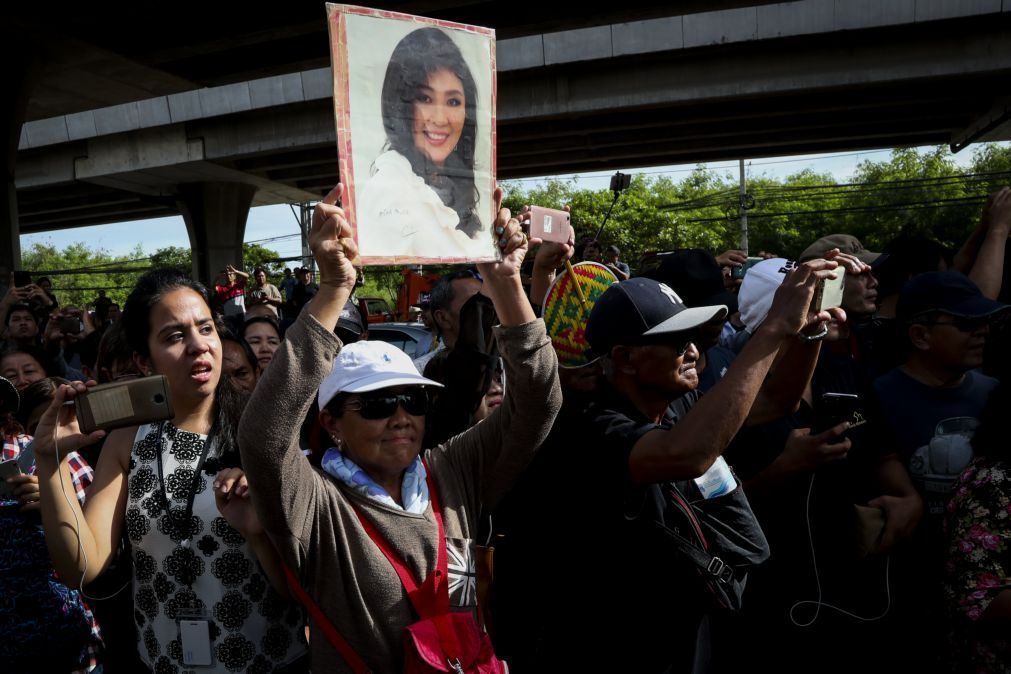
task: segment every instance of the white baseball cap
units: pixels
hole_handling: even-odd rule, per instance
[[[364,341],[350,344],[343,347],[335,359],[333,368],[319,387],[318,400],[320,409],[324,408],[338,393],[361,393],[389,387],[408,385],[423,385],[443,388],[442,384],[419,375],[416,368],[408,355],[391,344],[381,341]]]
[[[768,315],[776,291],[783,281],[787,272],[796,265],[784,258],[771,258],[757,263],[747,271],[738,292],[738,304],[741,321],[749,333],[754,333]]]

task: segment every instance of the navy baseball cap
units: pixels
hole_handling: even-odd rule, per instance
[[[716,305],[688,308],[678,294],[668,286],[655,280],[637,277],[612,285],[595,303],[588,320],[585,336],[595,356],[605,355],[616,345],[637,345],[646,338],[692,330],[713,320],[725,318],[728,312],[726,305]]]
[[[939,312],[963,318],[984,318],[1006,309],[1009,306],[985,297],[975,283],[963,274],[953,271],[923,273],[912,278],[902,289],[896,308],[897,317],[904,320],[910,320],[929,312]]]
[[[662,256],[660,263],[656,268],[644,273],[643,276],[654,279],[674,289],[689,307],[726,305],[730,314],[737,310],[737,297],[724,287],[722,271],[714,256],[705,250],[697,249],[683,249]]]

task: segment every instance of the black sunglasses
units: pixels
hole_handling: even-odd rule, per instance
[[[675,350],[679,357],[684,357],[688,350],[699,341],[699,336],[697,332],[692,331],[685,333],[664,334],[649,336],[645,336],[636,341],[632,346],[666,346],[671,347]]]
[[[344,411],[357,411],[362,418],[369,420],[385,419],[394,415],[399,404],[409,414],[416,416],[424,416],[429,411],[429,400],[427,391],[422,388],[417,388],[398,394],[383,393],[361,394],[357,401],[352,401],[345,405]]]

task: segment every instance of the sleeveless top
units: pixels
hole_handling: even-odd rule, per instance
[[[214,477],[223,466],[213,446],[195,481],[196,472],[208,440],[206,435],[183,431],[167,421],[139,427],[130,458],[126,528],[132,546],[134,607],[140,658],[157,674],[188,670],[268,672],[305,655],[304,616],[296,603],[279,597],[273,590],[252,549],[217,510],[213,490]],[[209,625],[213,663],[210,667],[184,666],[177,621],[179,609],[201,609]],[[187,504],[196,484],[192,515],[186,520]]]

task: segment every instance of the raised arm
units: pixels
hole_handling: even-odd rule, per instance
[[[99,576],[112,560],[122,533],[126,506],[129,457],[136,428],[117,430],[110,435],[103,448],[95,474],[95,479],[88,489],[88,499],[83,511],[78,501],[65,459],[68,452],[77,451],[101,438],[105,432],[98,431],[90,435],[81,435],[72,407],[62,407],[64,403],[87,389],[80,381],[58,389],[50,406],[41,419],[32,445],[36,458],[36,473],[39,479],[40,502],[46,542],[55,569],[64,583],[71,587],[90,582]]]
[[[309,243],[320,270],[320,290],[289,330],[260,381],[244,412],[239,429],[239,446],[254,505],[265,530],[274,537],[282,554],[291,551],[289,536],[303,543],[313,492],[307,486],[313,479],[313,472],[299,445],[299,430],[322,381],[329,372],[342,343],[332,331],[354,285],[355,273],[350,261],[358,253],[342,210],[335,205],[343,191],[339,185],[315,208]],[[277,400],[293,402],[289,408],[278,404]]]
[[[494,223],[494,231],[502,257],[497,261],[479,264],[478,268],[484,280],[482,292],[492,299],[501,325],[505,327],[519,325],[533,321],[536,317],[524,292],[520,278],[520,268],[527,252],[529,242],[521,229],[519,221],[511,215],[509,209],[501,208],[502,192],[501,188],[496,188],[493,198],[497,208],[498,215]],[[532,243],[539,244],[541,240],[535,239]]]
[[[635,443],[629,459],[630,476],[638,482],[647,483],[665,480],[693,478],[703,474],[730,443],[749,414],[768,372],[781,348],[789,340],[795,340],[801,331],[831,318],[828,312],[809,312],[818,281],[830,276],[837,263],[825,260],[811,260],[789,273],[776,293],[768,317],[747,343],[721,380],[670,430],[655,430],[646,434]]]
[[[820,354],[821,340],[807,341],[803,339],[787,340],[777,357],[746,419],[746,425],[760,424],[792,414],[798,409],[802,394],[811,381]],[[845,269],[845,273],[856,275],[870,272],[870,266],[851,255],[842,253],[836,248],[826,254],[825,259],[833,261]],[[831,319],[841,324],[848,320],[842,307],[828,309]],[[811,325],[807,332],[817,335],[825,330],[825,323]]]
[[[230,264],[225,268],[228,273],[234,273],[243,284],[244,285],[248,281],[249,275],[248,273],[242,270],[236,268]]]
[[[528,463],[549,432],[561,404],[561,394],[557,373],[557,361],[542,320],[536,318],[520,282],[519,273],[529,243],[508,209],[500,209],[494,225],[496,237],[502,250],[502,261],[478,265],[484,281],[483,292],[493,300],[500,324],[496,329],[496,337],[505,367],[505,394],[502,405],[486,419],[462,434],[451,439],[439,450],[460,469],[463,479],[472,482],[475,475],[479,478],[482,502],[492,506],[511,485],[518,474]],[[501,204],[501,190],[495,190],[496,205]]]
[[[536,252],[532,269],[529,295],[531,304],[543,309],[542,304],[552,283],[555,279],[557,269],[566,263],[564,262],[571,258],[574,252],[574,234],[570,234],[569,242],[565,244],[550,242],[543,242]]]
[[[992,194],[984,208],[982,221],[986,229],[977,248],[975,257],[967,274],[971,280],[977,284],[984,296],[994,300],[999,296],[1003,279],[1005,253],[1008,237],[1011,232],[1011,188],[1006,187]]]

